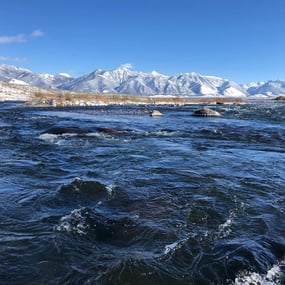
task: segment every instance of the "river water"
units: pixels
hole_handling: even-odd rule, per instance
[[[285,258],[285,103],[267,103],[236,105],[215,105],[210,108],[222,112],[223,118],[192,117],[193,112],[202,106],[197,105],[158,107],[164,115],[158,118],[151,118],[143,107],[114,106],[77,108],[45,108],[27,107],[7,102],[0,105],[0,284],[230,284],[284,284]]]

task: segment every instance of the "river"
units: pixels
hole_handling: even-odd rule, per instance
[[[0,106],[0,283],[5,284],[214,284],[284,284],[285,258],[285,103],[259,103],[208,106],[224,115],[220,118],[191,116],[201,105],[173,106],[156,106],[164,115],[157,118],[150,117],[143,106],[109,106],[62,108],[27,107],[13,102],[3,102]]]

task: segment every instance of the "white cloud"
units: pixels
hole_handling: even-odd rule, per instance
[[[16,57],[10,57],[0,56],[0,62],[26,62],[26,58]]]
[[[26,34],[19,34],[15,36],[0,36],[0,44],[6,44],[15,43],[19,43],[26,42],[27,40],[26,36],[24,35]]]
[[[15,36],[0,36],[0,45],[3,44],[21,43],[26,42],[31,38],[42,37],[44,34],[41,30],[37,29],[30,34],[29,35],[25,34],[19,34]]]
[[[128,69],[132,69],[133,68],[133,64],[129,63],[124,63],[126,64],[122,64],[119,68]]]
[[[31,37],[42,37],[44,34],[41,30],[37,29],[38,30],[34,30],[31,34]]]

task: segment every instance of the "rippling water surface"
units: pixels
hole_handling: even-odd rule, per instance
[[[190,115],[201,106],[197,105],[181,107],[159,107],[164,116],[157,118],[151,118],[143,107],[46,108],[29,108],[10,103],[0,103],[0,110],[0,276],[1,284],[284,284],[285,258],[285,105],[275,103],[236,105],[220,105],[210,107],[224,114],[222,118],[201,118]]]

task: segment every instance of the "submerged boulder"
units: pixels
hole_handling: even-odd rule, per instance
[[[273,100],[278,100],[285,101],[285,96],[282,95],[277,97]]]
[[[209,108],[205,107],[204,107],[201,109],[196,111],[192,114],[193,116],[208,117],[221,117],[222,115],[218,112]]]
[[[87,134],[91,132],[91,130],[83,129],[79,127],[53,127],[44,132],[45,133],[57,135],[71,134],[82,135]],[[119,133],[119,131],[115,129],[106,127],[98,127],[97,126],[96,131],[104,133],[110,133],[112,134]]]
[[[57,135],[70,134],[82,134],[87,133],[87,131],[78,127],[53,127],[49,129],[45,132],[45,133]]]
[[[113,133],[111,134],[118,133],[119,133],[119,131],[115,129],[111,128],[102,127],[98,127],[97,130],[98,132],[109,133]]]

